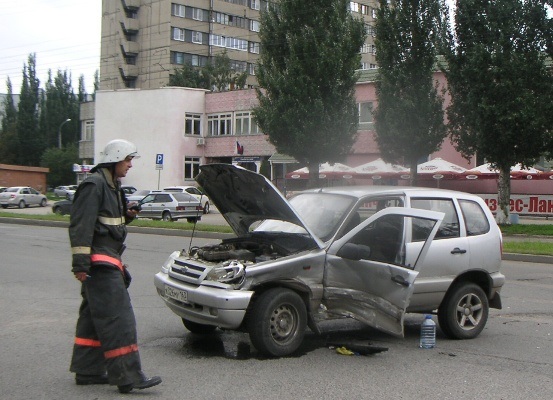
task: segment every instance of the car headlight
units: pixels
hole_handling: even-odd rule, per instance
[[[223,283],[234,283],[244,277],[245,273],[245,268],[242,264],[235,260],[234,260],[227,264],[214,268],[207,274],[206,279]]]
[[[170,254],[170,255],[163,264],[161,268],[161,271],[166,274],[168,274],[169,270],[169,269],[174,262],[180,255],[181,252],[179,251],[174,251],[174,252]]]

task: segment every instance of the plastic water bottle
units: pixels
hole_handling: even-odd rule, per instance
[[[420,339],[419,348],[429,349],[434,348],[436,344],[436,323],[432,319],[432,315],[426,315],[426,316],[422,324],[421,323]]]

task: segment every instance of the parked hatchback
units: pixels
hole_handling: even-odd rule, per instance
[[[287,201],[265,177],[232,165],[211,164],[202,166],[196,179],[235,232],[237,236],[215,244],[172,252],[155,278],[156,289],[168,307],[180,317],[188,330],[199,334],[218,328],[247,330],[254,346],[263,354],[281,356],[292,353],[301,345],[307,324],[315,332],[321,332],[320,322],[331,319],[349,317],[393,335],[403,336],[403,319],[406,312],[437,313],[441,329],[451,339],[475,338],[485,326],[490,307],[501,308],[500,291],[505,279],[500,272],[502,237],[490,211],[479,197],[465,193],[435,189],[370,186],[315,189],[299,193]]]
[[[38,205],[44,208],[47,204],[47,197],[31,187],[10,187],[0,193],[0,205],[4,208],[11,206],[22,208],[28,207],[32,205]]]
[[[188,222],[193,223],[199,221],[203,212],[200,202],[195,198],[189,194],[183,193],[152,192],[143,198],[140,202],[142,209],[138,216],[140,218],[150,218],[155,220],[174,221],[185,218]]]
[[[172,187],[167,187],[163,189],[163,191],[170,192],[174,192],[187,193],[193,196],[201,202],[204,214],[208,214],[210,211],[210,203],[208,197],[201,191],[197,187],[193,186],[170,186]]]

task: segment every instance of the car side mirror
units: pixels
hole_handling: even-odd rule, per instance
[[[343,258],[357,261],[363,259],[370,259],[371,250],[369,246],[351,243],[347,243],[339,249],[336,256]]]

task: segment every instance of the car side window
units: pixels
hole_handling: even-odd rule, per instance
[[[391,214],[382,217],[371,223],[355,235],[350,241],[350,243],[367,246],[369,250],[369,255],[365,259],[399,265],[403,265],[405,257],[403,235],[404,217],[400,215],[395,215]]]
[[[459,202],[464,219],[467,231],[467,236],[474,236],[484,234],[490,230],[490,226],[485,214],[483,210],[479,204],[473,201],[467,200],[460,200]]]
[[[157,197],[156,198],[155,202],[158,203],[165,203],[172,202],[172,199],[170,195],[166,194],[159,194],[155,196]]]
[[[454,205],[453,200],[449,199],[423,198],[413,198],[411,201],[411,207],[426,210],[442,212],[445,214],[444,218],[436,234],[435,239],[454,238],[460,236],[460,228],[458,215]],[[416,237],[416,231],[413,232],[413,237]]]

